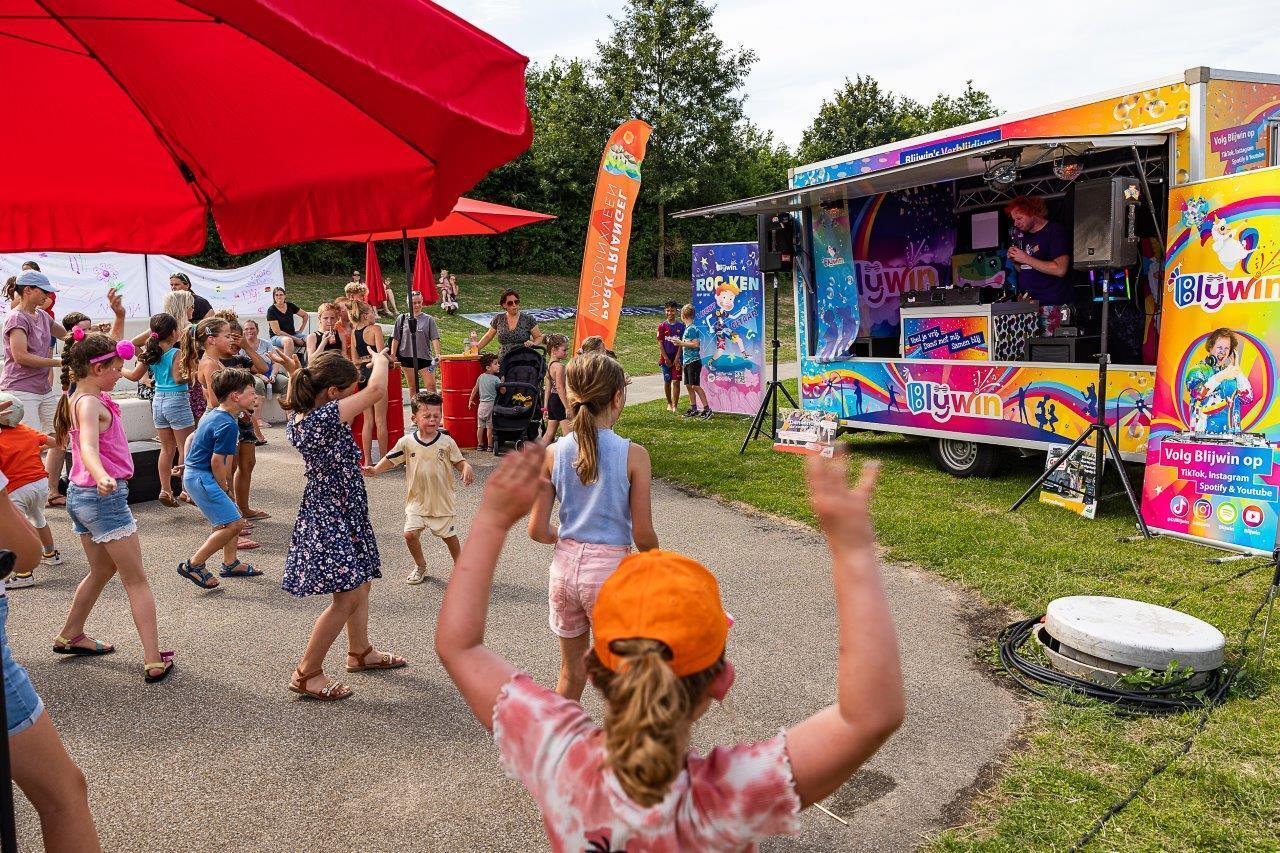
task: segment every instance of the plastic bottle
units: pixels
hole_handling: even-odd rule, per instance
[[[471,330],[469,337],[469,350],[473,353],[477,351],[478,347],[478,339],[475,330]]]

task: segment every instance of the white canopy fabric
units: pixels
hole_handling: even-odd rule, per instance
[[[1007,155],[1019,154],[1022,164],[1051,161],[1059,148],[1063,154],[1079,156],[1090,151],[1165,145],[1169,134],[1186,125],[1182,121],[1160,132],[1125,134],[1043,137],[1000,140],[949,154],[817,185],[789,190],[677,212],[673,218],[706,217],[729,214],[753,216],[767,213],[802,210],[817,204],[836,202],[910,188],[980,176],[986,171],[989,161]]]

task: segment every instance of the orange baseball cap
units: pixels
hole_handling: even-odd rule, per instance
[[[613,640],[644,638],[661,641],[672,651],[669,663],[676,675],[682,677],[703,671],[718,661],[724,652],[730,620],[721,603],[717,581],[710,571],[693,559],[674,552],[655,549],[628,555],[601,587],[592,614],[596,655],[604,666],[614,672],[619,671],[623,658],[611,652],[610,645]]]

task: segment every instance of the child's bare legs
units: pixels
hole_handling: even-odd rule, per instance
[[[545,446],[548,446],[556,440],[558,431],[559,431],[561,422],[553,420],[548,420],[546,431],[542,437],[541,443]]]
[[[672,387],[673,383],[670,381],[664,381],[664,393],[667,405],[668,411],[675,411],[675,401],[672,394]]]
[[[54,550],[54,541],[50,525],[46,523],[43,527],[35,528],[41,543],[43,551],[46,554]]]
[[[697,402],[699,398],[702,404],[701,408],[706,409],[710,408],[706,393],[701,386],[693,385],[687,386],[689,395],[693,406],[697,409]]]
[[[429,369],[423,368],[418,371],[421,389],[431,393],[436,392],[436,380],[434,372]]]
[[[425,573],[427,568],[424,554],[421,544],[421,539],[422,529],[408,530],[404,532],[404,537],[409,551],[418,569]]]
[[[678,406],[681,396],[681,382],[678,380],[674,380],[671,384],[672,390],[672,411],[678,411]],[[674,373],[677,369],[673,369]]]
[[[374,664],[385,654],[373,648],[368,636],[368,599],[372,582],[367,582],[351,592],[357,594],[356,605],[346,622],[346,628],[348,640],[348,665],[354,658],[362,665]],[[403,665],[403,660],[392,654],[392,661],[400,661],[399,665]]]
[[[55,446],[47,451],[45,455],[45,465],[51,496],[59,496],[58,488],[65,460],[66,450],[60,446]]]
[[[455,564],[460,554],[461,549],[460,542],[456,535],[442,539],[448,550],[452,560]]]
[[[385,456],[389,450],[388,441],[387,407],[388,403],[386,396],[382,396],[375,404],[373,412],[379,451],[379,458]],[[367,464],[375,464],[373,460],[366,454]],[[368,428],[368,417],[366,419],[364,428]]]
[[[478,423],[476,431],[476,436],[477,448],[482,449],[487,446],[485,441],[486,433],[486,428]]]
[[[160,661],[155,600],[148,582],[143,565],[139,537],[135,534],[125,538],[102,543],[94,543],[88,534],[82,534],[81,539],[90,568],[89,573],[77,587],[69,613],[61,633],[63,637],[71,639],[84,632],[84,623],[107,582],[118,572],[128,598],[132,615],[144,652],[144,663]]]
[[[12,777],[36,809],[40,819],[44,849],[50,853],[93,853],[101,849],[89,806],[86,780],[83,774],[70,757],[46,711],[28,728],[11,738],[9,743]]]
[[[156,429],[160,440],[160,446],[157,459],[157,471],[161,494],[171,494],[171,486],[175,456],[177,451],[177,445],[174,429],[165,427]]]
[[[227,565],[233,563],[237,555],[237,541],[245,525],[245,520],[241,519],[226,525],[215,528],[200,547],[190,558],[188,562],[192,565],[200,566],[205,564],[210,557],[221,548],[223,552],[223,562]]]
[[[325,657],[339,634],[357,608],[362,590],[366,603],[369,586],[367,582],[356,589],[334,594],[332,602],[317,619],[298,669],[302,673],[318,672],[304,683],[299,683],[296,672],[293,677],[293,683],[308,691],[319,691],[335,682],[322,674]],[[351,689],[344,687],[334,695],[349,695]]]
[[[591,633],[590,629],[577,637],[569,638],[559,637],[562,657],[560,670],[555,690],[559,694],[574,701],[580,701],[587,682],[587,675],[584,657],[590,645]]]
[[[249,496],[253,471],[256,465],[256,446],[251,442],[239,442],[237,449],[235,468],[232,478],[235,501],[243,516],[247,519],[257,515],[258,511],[251,508],[249,504]]]
[[[172,429],[176,454],[176,460],[174,468],[177,469],[174,473],[179,475],[185,463],[185,457],[188,439],[194,431],[194,426]],[[169,482],[166,480],[162,479],[162,483]],[[163,469],[160,470],[163,478]]]

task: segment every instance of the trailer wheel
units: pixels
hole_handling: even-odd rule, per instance
[[[930,443],[931,454],[938,468],[958,478],[979,477],[990,477],[999,470],[1001,462],[1001,455],[998,448],[990,445],[955,439],[933,439]]]

